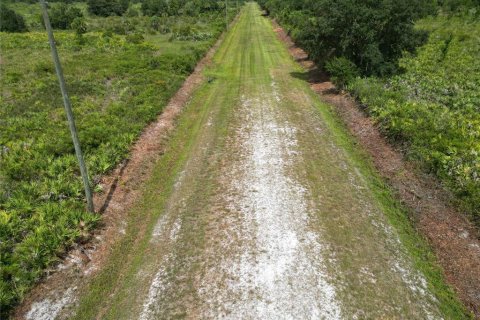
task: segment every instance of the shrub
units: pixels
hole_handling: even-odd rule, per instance
[[[359,71],[355,64],[349,60],[343,57],[336,57],[326,63],[325,68],[329,73],[331,77],[332,82],[338,87],[342,89],[349,83],[353,81],[355,78],[359,76]]]
[[[77,7],[65,4],[66,3],[61,3],[54,6],[50,9],[49,15],[51,24],[53,28],[60,29],[69,29],[73,21],[78,18],[82,18],[83,14],[81,10]]]
[[[139,14],[138,10],[133,7],[129,7],[127,11],[125,12],[125,16],[130,17],[138,17],[139,15]]]
[[[168,4],[166,0],[145,0],[142,4],[141,9],[144,15],[151,16],[158,15],[156,16],[168,15],[169,8]]]
[[[77,17],[77,18],[73,20],[71,24],[71,28],[74,30],[77,35],[82,35],[86,33],[87,31],[87,25],[85,19],[82,17]]]
[[[429,1],[403,0],[398,1],[388,0],[321,0],[317,1],[301,0],[260,0],[261,4],[265,7],[289,29],[291,29],[294,40],[305,49],[316,62],[323,66],[325,62],[335,57],[344,57],[356,64],[363,75],[387,75],[393,73],[397,70],[397,61],[404,51],[413,51],[418,44],[425,40],[425,34],[414,29],[414,20],[434,12],[434,7]]]
[[[132,34],[128,34],[126,37],[126,41],[130,43],[137,44],[138,44],[144,41],[144,38],[142,34],[138,33],[134,33]]]
[[[0,6],[0,31],[11,32],[23,32],[27,31],[27,29],[23,16],[8,8],[2,3]]]
[[[400,66],[404,69],[404,73],[390,78],[381,80],[367,79],[356,79],[349,87],[367,108],[368,112],[376,119],[383,130],[389,137],[405,146],[409,157],[419,161],[425,169],[436,174],[455,195],[464,211],[470,213],[476,223],[480,226],[480,85],[480,75],[478,71],[480,67],[480,41],[476,35],[480,33],[480,23],[476,19],[469,20],[462,17],[440,17],[424,19],[418,23],[418,27],[430,29],[432,33],[427,43],[418,49],[416,55],[407,55],[400,60]]]
[[[115,15],[119,16],[124,14],[128,8],[129,4],[129,0],[88,0],[87,3],[89,12],[96,15],[105,17]]]

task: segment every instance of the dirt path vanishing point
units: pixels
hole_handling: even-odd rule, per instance
[[[78,290],[78,300],[70,315],[74,319],[336,319],[463,319],[463,309],[444,282],[427,249],[362,156],[357,151],[342,127],[337,124],[327,108],[303,80],[296,77],[302,71],[276,36],[268,19],[262,17],[257,4],[247,3],[238,21],[230,30],[204,74],[208,80],[195,93],[176,123],[176,127],[166,143],[166,151],[155,165],[151,177],[142,190],[142,195],[129,212],[123,239],[112,247],[109,260],[85,288]]]

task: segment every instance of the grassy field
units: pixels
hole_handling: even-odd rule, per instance
[[[241,308],[252,294],[254,301],[262,301],[261,282],[255,283],[250,292],[225,295],[221,303],[213,308],[208,298],[228,291],[244,278],[245,274],[232,276],[219,266],[235,257],[240,245],[235,232],[228,234],[229,224],[240,216],[232,207],[242,206],[235,202],[238,198],[254,196],[263,190],[243,190],[247,195],[231,192],[229,183],[238,183],[243,176],[230,176],[235,170],[234,164],[244,157],[241,145],[235,144],[235,134],[249,136],[240,129],[260,121],[259,131],[272,129],[279,137],[285,132],[298,132],[295,151],[290,154],[293,164],[287,174],[292,180],[297,179],[312,192],[312,221],[309,227],[322,235],[322,245],[332,249],[322,257],[336,289],[344,317],[423,319],[426,305],[433,318],[442,316],[448,319],[464,319],[468,317],[452,290],[445,283],[440,269],[427,245],[414,230],[401,206],[397,203],[366,157],[356,145],[330,107],[321,102],[306,82],[293,76],[304,71],[292,60],[283,44],[277,39],[269,20],[261,16],[257,4],[247,4],[237,23],[227,35],[205,75],[214,80],[203,84],[194,95],[182,114],[167,146],[167,151],[158,161],[150,180],[144,187],[143,196],[131,211],[125,236],[113,249],[110,261],[99,274],[80,291],[79,305],[74,319],[102,318],[107,319],[156,318],[185,318],[206,315],[228,313],[232,309]],[[410,292],[409,286],[390,263],[403,259],[411,263],[412,268],[425,276],[425,290],[433,294],[432,299]],[[151,288],[159,289],[151,305],[145,302]],[[202,291],[198,287],[210,280],[219,286]],[[373,271],[375,281],[363,279],[366,268]],[[268,204],[260,200],[255,208],[261,215]],[[292,281],[300,281],[310,270],[301,270]],[[285,127],[277,127],[267,121],[272,115]],[[268,160],[282,167],[281,155],[276,155]],[[258,105],[243,106],[244,101],[258,101]],[[272,306],[283,302],[269,296]],[[163,233],[154,235],[161,220]],[[259,309],[251,308],[245,314],[256,313]],[[181,227],[171,235],[177,222]],[[382,226],[393,232],[386,235]],[[263,139],[264,149],[271,147]],[[412,281],[410,285],[419,285],[420,281]],[[285,208],[277,209],[280,217]],[[258,251],[258,260],[265,253]],[[279,221],[269,221],[276,227]],[[213,269],[213,278],[207,278]],[[284,146],[288,152],[291,145]],[[243,230],[241,225],[234,230]],[[265,165],[260,159],[259,166]]]
[[[368,112],[379,122],[385,133],[395,141],[403,144],[409,158],[414,159],[427,170],[436,174],[457,197],[461,207],[480,225],[480,37],[480,24],[475,16],[464,15],[451,17],[441,16],[427,18],[417,22],[417,28],[430,32],[429,41],[418,49],[417,54],[406,56],[399,62],[404,71],[401,75],[381,80],[372,78],[358,79],[348,87],[367,107]]]
[[[100,215],[85,213],[81,182],[46,35],[38,19],[38,5],[18,2],[9,4],[26,18],[30,33],[0,33],[1,52],[0,147],[0,309],[4,312],[24,295],[33,283],[41,277],[45,268],[53,264],[64,250],[75,241],[82,241],[89,237],[89,232],[100,219]],[[80,138],[92,184],[96,192],[102,192],[95,186],[101,175],[108,172],[128,156],[129,147],[147,124],[156,118],[169,99],[223,30],[225,23],[223,11],[196,17],[165,17],[159,18],[141,17],[87,17],[88,32],[80,37],[72,31],[56,31],[55,36],[75,114]],[[74,3],[86,12],[84,3]],[[141,37],[131,37],[134,33]]]

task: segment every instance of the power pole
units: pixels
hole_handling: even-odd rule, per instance
[[[94,212],[94,206],[86,167],[82,153],[78,137],[73,114],[70,101],[66,87],[62,69],[59,58],[51,25],[48,14],[47,7],[45,0],[40,0],[44,22],[47,31],[53,59],[61,91],[63,97],[64,107],[66,112],[70,130],[76,154],[79,164],[84,186],[88,209],[90,212]]]
[[[228,31],[228,0],[225,0],[225,16],[226,28]]]

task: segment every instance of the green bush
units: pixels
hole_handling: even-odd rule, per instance
[[[400,60],[400,65],[404,70],[403,74],[385,80],[365,79],[357,79],[348,86],[367,108],[368,112],[377,120],[386,134],[394,140],[406,145],[409,157],[418,161],[429,171],[435,173],[455,195],[464,210],[480,225],[480,75],[480,41],[476,35],[480,33],[480,24],[477,20],[464,17],[439,17],[421,20],[419,27],[432,32],[427,44],[419,48],[417,56],[407,55]]]
[[[342,89],[345,88],[346,84],[352,82],[355,78],[359,76],[359,71],[355,64],[349,60],[343,57],[337,57],[327,62],[325,66],[326,71],[330,74],[332,82],[338,87]]]
[[[142,34],[138,33],[134,33],[126,36],[126,41],[130,43],[137,44],[142,43],[144,40],[144,38]]]
[[[164,16],[169,14],[169,6],[167,1],[165,0],[146,0],[142,2],[142,4],[141,9],[144,15],[149,16]]]
[[[74,19],[71,24],[71,28],[74,30],[77,35],[82,35],[86,33],[88,28],[87,25],[86,20],[82,17],[78,17]]]
[[[74,6],[68,5],[64,3],[60,3],[53,6],[49,11],[49,16],[52,27],[58,29],[67,29],[71,28],[71,25],[75,19],[84,17],[83,16],[82,10]]]
[[[3,3],[0,6],[0,31],[11,32],[23,32],[27,31],[27,28],[24,19],[21,15],[10,9]]]
[[[125,12],[125,16],[130,17],[138,17],[139,15],[139,14],[138,10],[133,7],[129,7],[127,11]]]
[[[105,17],[115,15],[121,16],[127,11],[129,4],[129,0],[87,0],[88,9],[90,13],[96,15]]]
[[[425,33],[414,28],[414,21],[418,18],[434,12],[435,8],[432,3],[427,1],[407,0],[394,1],[390,0],[320,0],[316,1],[302,0],[260,0],[261,4],[290,31],[295,41],[307,51],[310,57],[321,66],[326,62],[336,57],[344,57],[356,64],[362,75],[387,75],[397,72],[397,61],[405,50],[411,52],[425,39]]]

